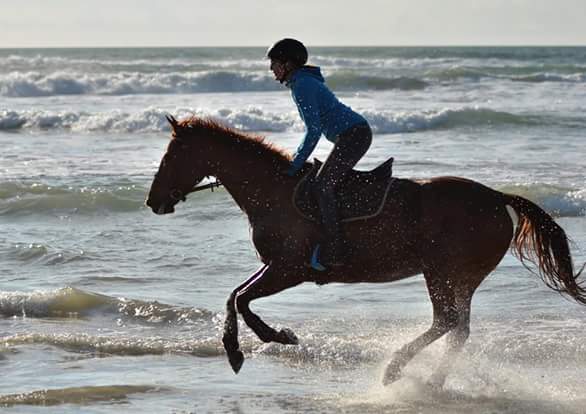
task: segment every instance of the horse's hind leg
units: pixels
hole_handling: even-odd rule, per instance
[[[439,365],[435,370],[432,375],[429,382],[433,387],[439,388],[443,387],[450,368],[454,359],[461,351],[470,334],[470,309],[472,296],[473,292],[456,298],[458,313],[458,324],[453,330],[448,333],[446,337],[447,349]]]
[[[489,272],[479,272],[473,277],[464,278],[460,282],[461,285],[456,289],[455,298],[458,315],[458,324],[453,330],[449,332],[446,338],[447,348],[445,354],[440,363],[430,378],[430,384],[437,388],[441,388],[444,384],[454,359],[461,351],[470,334],[470,319],[471,303],[473,295],[480,283],[487,277]]]
[[[454,291],[451,286],[451,280],[431,272],[426,272],[425,275],[427,285],[433,308],[433,321],[431,327],[424,333],[409,343],[403,346],[400,350],[396,352],[394,357],[388,365],[383,378],[383,384],[387,385],[399,379],[401,375],[401,371],[408,362],[418,353],[424,348],[444,335],[458,325],[458,311],[456,305]]]

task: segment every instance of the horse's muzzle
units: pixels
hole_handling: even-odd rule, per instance
[[[154,203],[150,198],[145,201],[145,205],[151,208],[154,214],[161,215],[172,213],[174,213],[174,207],[175,203],[171,202]]]

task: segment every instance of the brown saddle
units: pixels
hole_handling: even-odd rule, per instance
[[[344,181],[339,186],[336,197],[338,213],[341,221],[363,220],[376,216],[381,212],[387,198],[391,185],[395,179],[392,176],[392,169],[393,157],[386,161],[371,171],[360,171],[352,170]],[[293,203],[300,214],[310,220],[320,222],[320,216],[318,204],[313,190],[315,178],[323,163],[316,159],[312,167],[300,180],[295,188],[293,195]]]

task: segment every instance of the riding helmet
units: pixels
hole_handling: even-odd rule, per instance
[[[308,59],[308,53],[306,47],[300,41],[290,38],[284,38],[275,43],[268,49],[266,54],[267,58],[284,62],[289,61],[293,62],[295,65],[304,66]]]

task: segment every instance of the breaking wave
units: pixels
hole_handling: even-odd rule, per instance
[[[78,404],[85,405],[98,402],[111,403],[114,401],[121,403],[128,399],[128,395],[139,393],[152,393],[166,390],[161,387],[137,385],[108,385],[106,386],[95,386],[71,387],[56,389],[47,389],[18,394],[4,395],[0,396],[0,407],[12,407],[20,405],[36,406],[40,406],[44,407],[65,404]]]
[[[548,68],[546,67],[504,66],[485,67],[465,66],[455,66],[447,68],[430,70],[425,73],[424,78],[431,80],[449,81],[468,80],[477,81],[483,79],[489,79],[533,83],[551,82],[572,83],[582,83],[586,82],[586,67],[562,66]]]
[[[537,204],[550,214],[559,217],[573,217],[586,216],[586,189],[572,189],[564,187],[547,184],[532,183],[534,184],[511,184],[498,187],[498,191],[519,195],[529,199]]]
[[[182,94],[212,92],[259,91],[279,90],[280,85],[267,75],[223,71],[205,71],[188,73],[155,73],[123,72],[99,74],[91,74],[64,72],[56,72],[48,74],[37,72],[16,72],[0,75],[0,96],[15,97],[38,97],[62,95],[120,95],[143,94]]]
[[[204,309],[194,308],[182,308],[164,304],[156,301],[152,302],[111,297],[71,287],[67,287],[50,291],[36,291],[31,293],[21,292],[0,292],[0,315],[7,317],[15,316],[40,318],[51,317],[83,317],[110,314],[123,319],[138,322],[163,325],[176,324],[194,324],[211,321],[215,314]]]
[[[121,212],[137,211],[143,207],[146,189],[138,185],[106,187],[84,187],[80,188],[70,187],[59,187],[38,183],[25,183],[14,181],[0,183],[0,215],[13,215],[48,212],[60,212],[82,214],[91,214],[104,211]]]
[[[45,73],[31,71],[0,74],[0,96],[11,97],[43,97],[65,95],[125,95],[148,94],[182,94],[224,92],[257,92],[282,90],[282,86],[266,71],[260,72],[219,70],[192,72],[123,72],[90,74],[65,71]],[[406,77],[389,78],[380,76],[372,76],[349,72],[335,72],[327,78],[328,84],[338,91],[371,89],[380,90],[399,89],[403,90],[422,89],[428,85],[424,80]]]
[[[586,119],[579,117],[560,117],[548,115],[517,114],[480,107],[460,107],[421,111],[390,111],[362,110],[361,112],[369,121],[374,131],[380,134],[410,132],[434,129],[446,129],[462,127],[507,126],[513,125],[524,126],[558,125],[573,128],[586,128]],[[169,127],[165,117],[170,111],[154,107],[150,107],[138,112],[125,112],[117,110],[106,112],[91,113],[78,111],[0,110],[0,130],[65,130],[84,133],[107,132],[139,133],[168,131]],[[232,127],[248,131],[270,131],[275,132],[302,131],[304,127],[296,112],[275,113],[257,106],[249,106],[238,110],[223,108],[215,110],[206,110],[199,108],[175,108],[172,112],[178,118],[192,116],[204,117],[209,116]]]

